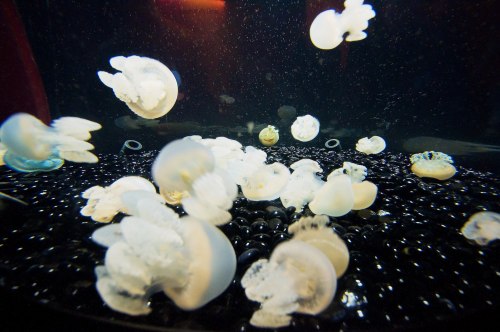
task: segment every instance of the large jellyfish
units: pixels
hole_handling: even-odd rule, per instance
[[[128,57],[118,56],[110,59],[111,66],[120,72],[112,74],[102,71],[98,72],[99,79],[107,86],[112,88],[117,98],[125,102],[132,111],[141,117],[148,119],[152,119],[160,117],[168,113],[173,107],[177,99],[178,91],[178,86],[174,74],[164,65],[160,62],[151,58],[135,56]]]
[[[90,132],[101,128],[100,124],[87,120],[75,117],[63,117],[52,122],[51,127],[47,126],[34,116],[26,113],[16,113],[7,119],[0,128],[0,140],[7,150],[3,158],[6,165],[15,170],[23,172],[49,171],[61,167],[65,160],[82,163],[95,163],[99,159],[89,151],[95,147],[86,141],[91,137]]]

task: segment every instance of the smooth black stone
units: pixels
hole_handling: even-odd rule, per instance
[[[257,233],[267,233],[270,229],[269,225],[268,224],[265,220],[256,220],[258,221],[254,221],[250,226],[252,233],[256,234]]]
[[[262,257],[262,251],[257,248],[251,248],[246,250],[239,255],[237,259],[237,264],[240,266],[247,266],[251,264]]]

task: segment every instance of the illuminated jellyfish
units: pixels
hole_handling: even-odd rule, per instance
[[[95,146],[85,141],[91,138],[90,132],[101,128],[100,124],[87,120],[75,117],[63,117],[52,122],[51,127],[47,126],[34,116],[26,113],[16,113],[7,119],[0,128],[0,140],[6,149],[3,159],[6,165],[15,170],[22,172],[50,171],[61,167],[65,160],[81,163],[96,163],[99,159],[90,152]]]
[[[318,135],[320,127],[319,121],[314,117],[310,115],[303,116],[297,117],[291,127],[291,131],[292,135],[295,139],[303,142],[307,142],[312,140]]]
[[[373,136],[370,138],[365,137],[358,140],[358,141],[356,145],[356,150],[363,153],[368,154],[377,154],[383,151],[386,147],[386,143],[384,139],[382,137],[378,136]]]
[[[440,180],[446,180],[454,176],[456,172],[456,168],[452,165],[453,161],[451,157],[444,153],[432,151],[427,151],[418,154],[414,154],[409,158],[412,164],[411,169],[412,172],[419,177],[423,177],[432,178]]]
[[[110,59],[110,65],[120,72],[112,74],[102,71],[98,72],[99,79],[107,86],[112,88],[117,98],[126,103],[131,110],[140,117],[148,119],[154,119],[162,116],[168,113],[173,107],[177,99],[178,93],[178,86],[174,74],[164,65],[159,61],[145,57],[134,56],[129,57],[119,56]]]
[[[259,139],[262,144],[266,146],[270,146],[274,145],[278,142],[279,138],[279,132],[277,128],[271,125],[268,125],[268,126],[260,131],[259,135]]]
[[[344,3],[345,8],[342,13],[338,13],[331,9],[324,11],[317,16],[313,21],[310,28],[310,38],[313,44],[318,48],[326,50],[332,49],[336,47],[343,41],[344,35],[346,35],[345,40],[349,42],[363,40],[367,35],[363,30],[368,29],[368,20],[375,17],[375,13],[370,5],[363,4],[363,0],[346,0]]]

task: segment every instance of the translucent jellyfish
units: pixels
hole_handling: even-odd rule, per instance
[[[179,219],[174,211],[156,201],[147,199],[139,199],[131,209],[135,215],[123,219],[120,224],[120,233],[117,241],[112,241],[106,253],[104,265],[96,267],[97,283],[97,290],[104,301],[114,310],[131,315],[139,315],[148,314],[151,310],[148,305],[150,296],[162,290],[180,309],[191,310],[199,308],[221,294],[230,285],[236,270],[236,257],[231,244],[221,231],[208,223],[187,216]]]
[[[453,161],[451,157],[446,154],[440,152],[430,151],[426,151],[419,154],[413,154],[410,158],[411,164],[412,162],[411,170],[414,174],[420,177],[425,177],[432,178],[440,180],[446,180],[454,176],[456,172],[456,168],[452,165]]]
[[[381,152],[386,148],[386,144],[384,139],[378,136],[374,136],[370,138],[365,137],[359,140],[358,141],[356,145],[356,150],[363,153],[368,154],[377,154]]]
[[[223,94],[219,96],[219,100],[221,104],[228,105],[233,104],[235,102],[235,98],[225,94]]]
[[[313,200],[309,203],[309,207],[314,214],[322,214],[335,217],[342,216],[346,214],[354,208],[354,194],[350,177],[347,175],[343,174],[341,175],[331,177],[315,194]]]
[[[297,113],[296,108],[292,106],[287,105],[283,105],[279,107],[277,111],[278,115],[280,118],[284,123],[288,123],[290,122],[296,117]]]
[[[347,34],[345,40],[349,42],[354,41],[358,41],[364,39],[367,35],[363,30],[368,29],[368,20],[375,17],[375,13],[370,5],[363,4],[363,0],[347,0],[343,3],[345,8],[342,13],[338,13],[333,10],[327,10],[319,14],[313,21],[310,28],[310,38],[313,44],[318,48],[326,50],[332,49],[338,46],[343,40],[345,34]]]
[[[274,145],[278,142],[279,138],[279,132],[277,128],[271,125],[268,125],[268,126],[260,131],[259,135],[259,139],[262,144],[266,146],[270,146]]]
[[[288,229],[288,233],[293,234],[293,239],[305,242],[319,249],[328,257],[336,272],[337,278],[339,278],[346,272],[349,262],[349,254],[347,246],[341,238],[327,225],[329,222],[329,217],[322,215],[317,215],[313,217],[303,217],[298,221],[290,225]]]
[[[95,146],[85,141],[91,137],[90,132],[101,128],[100,124],[87,120],[74,117],[63,117],[52,122],[51,127],[47,126],[34,116],[26,113],[16,113],[7,119],[0,128],[0,139],[6,150],[3,160],[6,165],[18,171],[25,172],[50,171],[62,166],[64,159],[75,162],[94,163],[98,161],[97,157],[90,152]]]
[[[291,318],[290,314],[295,312],[313,315],[317,314],[324,310],[332,302],[336,289],[336,272],[328,257],[319,249],[312,245],[305,242],[291,239],[278,245],[274,250],[269,259],[261,259],[253,263],[240,280],[246,295],[249,299],[260,303],[260,309],[253,313],[250,323],[255,326],[273,328],[288,326]]]
[[[322,169],[317,162],[310,159],[302,159],[289,166],[294,170],[290,177],[288,184],[280,195],[280,199],[284,207],[294,206],[297,211],[302,211],[303,207],[309,203],[314,197],[315,192],[325,183],[316,173],[321,173]]]
[[[319,121],[314,117],[310,115],[305,115],[297,118],[291,126],[291,130],[292,134],[295,139],[303,142],[307,142],[312,140],[318,135],[320,127]]]
[[[195,179],[204,174],[213,171],[215,167],[215,159],[209,148],[192,140],[186,139],[181,139],[169,143],[162,149],[152,165],[152,175],[155,182],[160,188],[160,195],[164,192],[177,192],[190,191]]]
[[[476,213],[470,217],[468,221],[465,223],[461,229],[461,233],[468,239],[475,241],[478,245],[488,245],[492,241],[500,239],[500,214],[495,212],[486,211],[482,211]]]
[[[261,166],[248,177],[244,179],[244,181],[241,185],[241,187],[243,194],[247,199],[255,201],[273,200],[280,197],[281,193],[285,188],[288,183],[290,172],[285,165],[275,162],[276,163]]]
[[[359,183],[363,181],[366,177],[367,175],[367,169],[365,166],[352,163],[348,162],[344,162],[342,168],[336,169],[331,172],[328,177],[327,180],[331,177],[339,175],[344,174],[348,175],[353,183]]]
[[[151,58],[135,56],[128,56],[130,57],[118,56],[110,59],[110,65],[120,72],[112,74],[102,71],[98,72],[99,79],[107,86],[112,88],[117,98],[126,103],[129,108],[136,114],[141,117],[148,119],[152,119],[160,117],[168,113],[173,107],[177,99],[178,91],[177,82],[172,72],[164,65],[160,62]]]
[[[141,191],[141,195],[150,197],[163,203],[164,199],[159,195],[156,194],[156,189],[152,183],[145,179],[137,176],[129,176],[118,179],[109,186],[105,187],[99,186],[94,186],[86,190],[82,193],[82,197],[88,199],[87,204],[82,208],[80,212],[82,215],[91,217],[93,221],[104,222],[109,222],[120,212],[130,214],[126,206],[122,201],[121,195],[126,192],[133,191]]]

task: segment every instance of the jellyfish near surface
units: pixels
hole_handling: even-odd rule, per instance
[[[99,159],[89,151],[95,147],[86,141],[90,138],[90,132],[101,128],[100,124],[84,119],[73,117],[65,117],[55,120],[51,127],[47,126],[34,116],[26,113],[16,113],[7,119],[0,128],[0,139],[6,150],[3,160],[7,166],[17,171],[24,172],[50,171],[61,167],[65,160],[76,162],[95,163]]]

